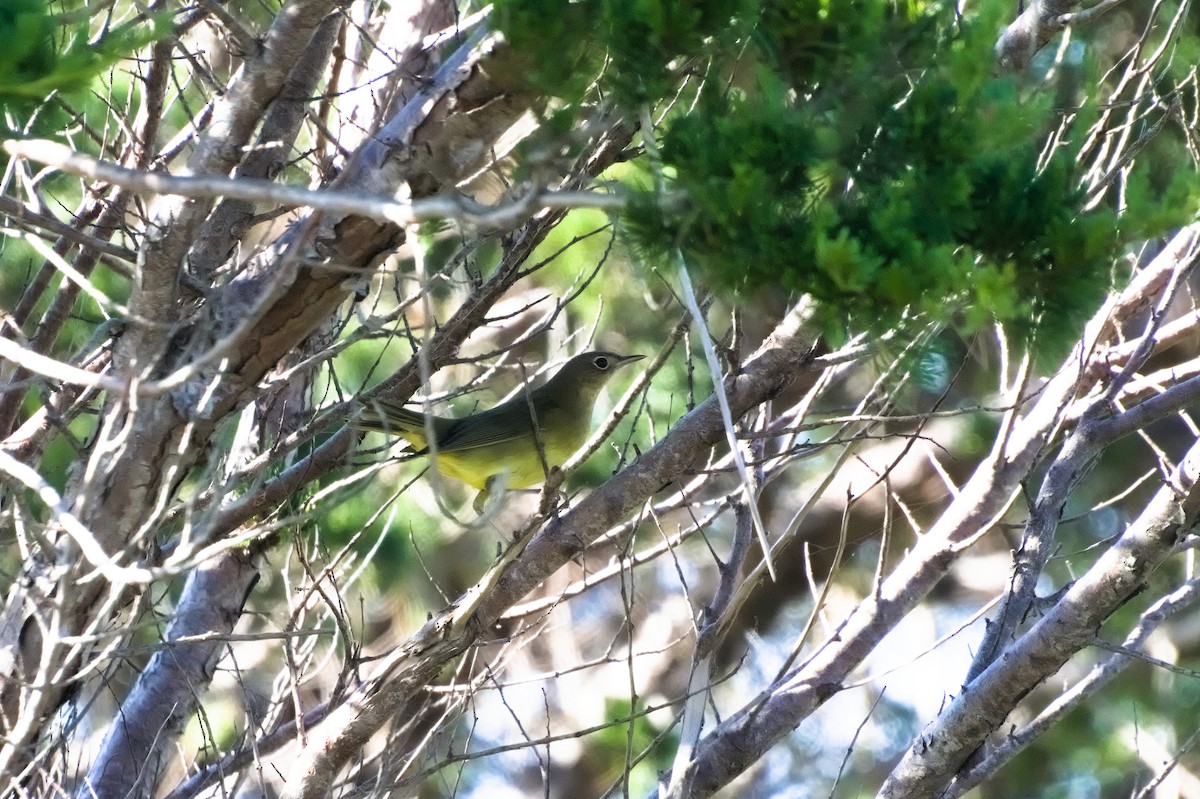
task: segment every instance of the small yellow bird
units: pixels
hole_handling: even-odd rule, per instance
[[[562,465],[582,446],[588,436],[594,403],[602,387],[620,367],[642,359],[643,355],[623,355],[606,351],[591,351],[573,357],[542,386],[520,394],[493,408],[458,419],[433,415],[428,418],[436,441],[436,466],[440,473],[481,489],[472,506],[481,514],[491,492],[503,488],[523,489],[544,482],[548,470]],[[417,455],[429,453],[426,415],[397,405],[376,401],[365,406],[361,416],[351,424],[358,429],[400,436],[409,442]]]

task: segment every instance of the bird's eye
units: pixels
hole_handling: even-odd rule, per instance
[[[609,369],[610,362],[608,357],[602,355],[594,358],[593,363],[596,368],[602,371]]]

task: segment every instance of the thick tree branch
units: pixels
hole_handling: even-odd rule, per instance
[[[957,776],[945,796],[959,797],[994,774],[1031,743],[1132,665],[1140,661],[1123,654],[1112,654],[1094,666],[1089,673],[1045,708],[1035,719],[1014,733],[1004,735],[987,753],[983,760]],[[1122,642],[1123,649],[1139,650],[1146,646],[1152,634],[1160,632],[1164,623],[1184,611],[1193,609],[1200,600],[1200,580],[1192,579],[1157,602],[1142,615],[1137,625]]]
[[[178,736],[192,716],[228,645],[220,636],[231,632],[241,615],[244,600],[259,575],[252,556],[243,549],[224,553],[194,570],[189,577],[162,649],[155,654],[124,702],[95,761],[78,792],[79,799],[119,799],[155,796],[158,780]],[[177,643],[190,636],[206,636],[205,640],[192,643]]]
[[[1200,517],[1200,442],[1195,443],[1142,513],[1084,576],[1075,582],[1062,600],[960,694],[919,737],[881,789],[883,799],[920,799],[939,796],[971,753],[1001,724],[1020,700],[1093,640],[1103,623],[1135,593]]]
[[[1079,4],[1078,0],[1031,0],[1017,18],[1005,28],[996,44],[996,54],[999,65],[1004,69],[1018,71],[1028,67],[1036,53],[1065,27],[1065,17]]]

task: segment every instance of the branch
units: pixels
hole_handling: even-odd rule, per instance
[[[619,211],[627,204],[626,197],[616,194],[577,190],[534,190],[517,200],[494,206],[488,206],[460,194],[405,201],[348,190],[325,189],[315,190],[294,186],[281,185],[269,180],[245,177],[195,176],[170,176],[162,173],[130,169],[75,152],[66,146],[47,140],[5,140],[2,148],[11,155],[45,164],[65,172],[127,188],[137,193],[211,199],[221,197],[256,202],[269,202],[287,208],[303,207],[340,216],[352,215],[403,226],[431,220],[452,220],[464,228],[492,231],[510,229],[545,209],[564,210],[579,208]]]
[[[1137,660],[1125,655],[1113,654],[1093,666],[1090,672],[1066,692],[1058,697],[1033,720],[1017,732],[1007,735],[990,750],[984,760],[956,778],[947,794],[951,797],[960,796],[992,775],[1057,722],[1110,682]],[[1200,580],[1192,579],[1158,601],[1143,614],[1136,626],[1123,641],[1123,647],[1131,651],[1145,646],[1152,633],[1158,631],[1165,622],[1180,613],[1193,607],[1200,599]]]
[[[1012,638],[1034,602],[1037,584],[1051,555],[1060,520],[1073,491],[1105,448],[1116,441],[1183,408],[1200,394],[1200,378],[1194,378],[1113,417],[1111,413],[1113,402],[1134,372],[1149,356],[1155,345],[1159,324],[1176,298],[1177,292],[1196,265],[1194,246],[1180,253],[1180,267],[1172,272],[1172,279],[1162,295],[1137,348],[1104,390],[1093,397],[1076,403],[1084,408],[1076,425],[1047,471],[1025,525],[1020,546],[1014,555],[1014,574],[999,611],[987,628],[983,640],[974,657],[966,679],[968,684],[990,665]]]
[[[261,183],[268,183],[284,169],[308,112],[310,100],[317,93],[345,19],[341,15],[330,14],[318,27],[307,47],[281,88],[280,95],[268,111],[253,145],[233,174],[233,181],[259,178]],[[210,285],[218,268],[234,253],[255,213],[255,203],[249,199],[229,197],[215,207],[200,229],[189,255],[188,267],[200,285]],[[222,6],[210,0],[205,6],[219,15]]]
[[[1125,603],[1172,551],[1175,544],[1200,517],[1200,441],[1196,441],[1147,506],[1144,512],[1072,587],[1057,605],[974,681],[922,733],[882,787],[879,795],[885,799],[913,799],[939,796],[968,757],[1003,721],[1025,695],[1090,643],[1105,620]]]
[[[28,229],[41,229],[62,237],[70,241],[85,250],[93,250],[108,257],[106,262],[125,277],[130,277],[132,273],[131,265],[137,257],[135,252],[78,229],[78,219],[74,225],[62,222],[50,215],[41,213],[10,197],[0,195],[0,213]]]
[[[164,644],[139,676],[110,730],[77,795],[82,799],[119,799],[124,796],[152,795],[177,738],[194,713],[229,642],[220,636],[231,633],[241,614],[243,603],[259,575],[252,558],[245,550],[229,551],[191,572]],[[202,640],[184,643],[180,639],[202,635]]]
[[[712,699],[712,685],[718,645],[727,626],[729,616],[738,609],[732,602],[753,534],[754,523],[746,503],[734,502],[733,507],[735,522],[734,533],[728,562],[717,562],[719,581],[711,602],[703,610],[691,662],[685,694],[686,698],[679,725],[679,740],[671,769],[672,783],[666,786],[665,797],[683,797],[690,795],[690,787],[685,780],[688,773],[685,767],[690,760],[701,735],[705,718],[705,708]]]
[[[996,43],[995,50],[1000,67],[1007,70],[1018,71],[1026,69],[1037,52],[1065,27],[1065,17],[1079,4],[1078,0],[1031,0],[1017,19],[1007,26]]]
[[[148,582],[151,574],[145,569],[122,566],[107,554],[94,533],[73,513],[56,491],[36,470],[16,460],[0,450],[0,471],[36,494],[52,513],[53,522],[64,530],[87,562],[108,580],[117,585]]]

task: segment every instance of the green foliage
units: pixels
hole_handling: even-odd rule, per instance
[[[674,81],[669,65],[676,59],[703,56],[722,38],[732,41],[732,21],[746,19],[758,5],[748,0],[706,0],[702,2],[679,2],[675,0],[582,0],[573,3],[562,0],[499,0],[494,5],[494,19],[514,50],[530,57],[530,77],[541,90],[561,98],[573,98],[604,69],[600,77],[602,90],[620,104],[629,107],[656,102],[669,92]]]
[[[820,187],[811,172],[817,153],[813,132],[800,115],[780,102],[749,98],[739,104],[711,95],[703,99],[701,112],[681,118],[673,125],[663,143],[662,156],[671,185],[689,198],[686,206],[677,217],[662,216],[656,192],[647,195],[633,209],[626,230],[651,253],[658,247],[681,248],[716,274],[726,265],[736,264],[736,270],[725,274],[722,282],[738,288],[759,285],[775,276],[777,264],[794,256],[799,245],[812,250],[814,228],[810,212]],[[784,281],[786,289],[804,288],[798,282]],[[780,88],[767,86],[765,94]]]
[[[19,106],[41,102],[53,92],[76,90],[87,86],[90,81],[114,63],[133,54],[137,49],[170,33],[169,15],[163,14],[149,20],[139,19],[108,28],[98,39],[89,42],[87,18],[83,13],[54,15],[43,0],[4,0],[0,5],[0,38],[7,44],[0,52],[0,106]]]
[[[782,92],[760,92],[753,99],[732,97],[723,116],[696,115],[687,128],[688,149],[674,146],[681,124],[667,131],[663,158],[675,174],[692,176],[676,183],[689,199],[688,212],[675,220],[676,239],[658,246],[677,246],[713,280],[736,289],[773,284],[811,294],[821,302],[823,326],[831,333],[893,324],[912,311],[971,330],[993,318],[1013,324],[1019,334],[1033,332],[1032,318],[1048,338],[1067,333],[1103,296],[1114,243],[1112,216],[1102,211],[1082,213],[1083,195],[1075,185],[1073,155],[1061,150],[1039,168],[1036,137],[1031,136],[1042,109],[1022,107],[1010,83],[937,68],[937,53],[963,41],[953,28],[936,29],[927,18],[866,17],[838,21],[848,47],[824,38],[822,52],[837,51],[834,63],[843,67],[841,84],[816,61],[793,60],[788,72],[814,76],[819,84],[793,88],[792,96],[860,96],[859,108],[843,115],[819,100],[787,103]],[[723,161],[730,172],[766,166],[779,178],[776,186],[761,180],[761,206],[750,212],[775,222],[769,228],[741,223],[750,204],[729,184],[705,179],[710,161]],[[765,162],[759,158],[763,140],[771,137],[780,117],[788,119],[786,139],[795,141],[802,129],[825,148],[783,146]],[[881,41],[908,41],[907,49],[886,49],[871,69],[871,52],[861,47],[867,30]],[[911,72],[904,82],[871,77],[897,61]],[[811,189],[819,174],[829,177],[817,204]],[[714,227],[715,217],[730,236],[694,235]],[[731,119],[737,119],[738,135],[726,133]],[[922,39],[904,35],[911,28],[919,29]],[[754,121],[772,118],[758,130]]]
[[[644,795],[654,786],[656,776],[670,767],[672,754],[678,743],[677,735],[673,733],[660,737],[662,732],[647,715],[635,714],[635,710],[628,700],[618,699],[606,701],[606,716],[611,719],[623,719],[633,716],[631,721],[613,724],[595,733],[595,747],[603,763],[623,763],[629,750],[646,755],[630,775],[631,794]],[[619,775],[612,774],[613,780]]]
[[[1183,159],[1179,152],[1152,152],[1134,162],[1130,168],[1124,184],[1126,210],[1122,217],[1122,227],[1132,239],[1149,239],[1167,235],[1186,224],[1200,212],[1200,184],[1194,171],[1175,168]]]
[[[740,293],[767,287],[810,294],[819,301],[820,324],[836,339],[852,330],[887,327],[917,314],[970,332],[998,318],[1019,337],[1057,341],[1093,310],[1106,288],[1119,239],[1114,213],[1105,209],[1085,210],[1072,150],[1063,146],[1043,158],[1041,141],[1056,122],[1048,99],[1025,100],[1012,79],[993,76],[994,6],[963,20],[950,3],[831,3],[824,0],[761,3],[717,2],[558,3],[544,0],[535,4],[511,1],[498,4],[499,27],[531,58],[541,86],[568,99],[598,72],[607,97],[638,115],[656,94],[668,96],[669,64],[692,63],[704,70],[704,87],[694,102],[678,102],[661,127],[660,163],[650,163],[623,229],[633,246],[651,263],[672,263],[677,253],[715,284]]]

